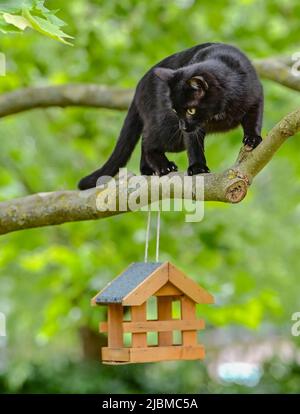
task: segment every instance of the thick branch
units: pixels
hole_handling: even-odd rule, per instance
[[[0,235],[22,229],[52,225],[73,221],[98,219],[123,213],[125,211],[100,211],[99,207],[106,196],[111,196],[111,190],[98,188],[85,191],[64,191],[48,193],[42,193],[0,203]],[[233,167],[221,173],[209,174],[204,174],[204,196],[198,190],[195,177],[193,177],[192,190],[189,197],[194,200],[216,201],[236,203],[240,201],[245,197],[248,187],[254,178],[264,167],[287,138],[300,131],[300,109],[288,115],[275,126],[261,144],[254,151],[248,151],[245,147],[241,150],[237,161]],[[124,194],[128,199],[128,203],[137,198],[144,200],[149,191],[149,186],[143,184],[134,192],[129,191],[123,180],[119,180],[119,190],[117,194]],[[162,188],[162,182],[171,177],[163,177],[157,180],[156,189]],[[166,194],[162,191],[157,193],[160,200],[166,198]],[[176,184],[170,197],[172,198],[176,189]],[[149,183],[150,177],[147,177],[145,182]],[[113,204],[116,198],[111,197]],[[178,175],[183,178],[183,173]]]
[[[294,72],[291,67],[294,63],[291,59],[277,58],[270,58],[268,59],[257,60],[253,62],[256,69],[261,78],[271,80],[287,87],[296,91],[300,91],[300,72]]]
[[[122,110],[127,109],[132,99],[134,91],[129,89],[114,88],[107,86],[102,86],[91,84],[70,84],[66,85],[30,88],[26,88],[0,95],[0,118],[9,115],[36,108],[77,106],[104,108]],[[255,60],[254,64],[259,74],[262,78],[269,79],[295,90],[300,91],[300,76],[293,75],[290,66],[292,63],[291,59],[274,58],[262,60]]]
[[[16,91],[0,95],[0,118],[9,115],[36,108],[77,106],[81,106],[125,110],[128,106],[132,98],[133,91],[128,89],[119,89],[106,86],[102,86],[91,84],[70,84],[57,86],[24,88]]]
[[[272,158],[275,153],[286,140],[300,131],[300,109],[299,109],[289,114],[274,126],[267,136],[256,149],[250,152],[246,152],[243,148],[240,153],[237,161],[234,167],[236,169],[242,174],[246,175],[251,183],[252,179],[263,169]]]

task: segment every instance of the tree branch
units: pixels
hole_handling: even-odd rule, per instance
[[[131,101],[133,95],[133,91],[129,89],[113,88],[108,86],[104,86],[91,84],[68,84],[59,86],[37,87],[26,88],[0,95],[0,118],[3,117],[36,108],[78,106],[104,108],[122,110],[126,110]]]
[[[122,110],[126,110],[132,99],[134,91],[130,89],[113,88],[108,86],[102,86],[91,84],[69,84],[56,86],[26,88],[0,95],[0,118],[13,114],[37,108],[58,107],[77,106],[103,108]],[[297,91],[300,91],[300,72],[298,77],[291,72],[292,59],[286,58],[271,58],[269,59],[256,60],[253,62],[259,75],[263,78],[271,80]]]
[[[18,230],[58,224],[75,221],[98,219],[123,213],[126,211],[100,211],[101,200],[110,195],[112,204],[116,201],[108,187],[107,189],[97,188],[83,191],[63,191],[37,194],[0,203],[0,234],[4,234]],[[281,120],[269,133],[260,145],[254,151],[247,151],[246,147],[242,148],[236,162],[233,167],[221,173],[204,174],[204,198],[197,190],[196,176],[192,178],[193,189],[190,198],[194,200],[215,201],[235,203],[239,202],[247,195],[247,190],[253,179],[266,165],[286,139],[300,131],[300,108]],[[124,194],[128,199],[128,206],[133,198],[144,200],[149,191],[149,185],[141,185],[135,192],[130,192],[121,178],[118,183],[119,188],[116,198],[118,202],[118,194]],[[170,178],[175,174],[157,179],[156,188],[159,200],[166,198],[162,188],[162,182]],[[176,192],[176,184],[169,197],[173,198]],[[174,176],[184,177],[182,172]],[[145,177],[147,184],[151,177]]]
[[[260,77],[266,79],[271,80],[296,91],[300,91],[300,74],[299,70],[295,75],[291,67],[295,62],[288,58],[271,58],[267,59],[255,60],[253,63]]]

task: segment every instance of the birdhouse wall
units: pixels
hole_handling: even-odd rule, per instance
[[[179,296],[183,294],[179,289],[175,287],[172,283],[169,282],[166,284],[158,290],[155,294],[155,296]]]
[[[146,322],[147,318],[147,304],[146,302],[139,306],[132,306],[131,309],[131,321],[134,322]],[[146,347],[147,345],[147,334],[148,333],[145,332],[141,333],[132,333],[132,347]]]
[[[157,298],[158,320],[161,321],[167,320],[167,321],[172,319],[172,296],[158,296]],[[159,332],[158,335],[158,345],[161,346],[168,346],[173,344],[173,335],[172,331],[168,331],[170,332]]]
[[[196,306],[195,302],[190,299],[190,298],[186,296],[182,296],[181,299],[181,319],[183,320],[192,321],[196,320]],[[193,330],[189,331],[183,331],[182,334],[182,344],[185,346],[189,346],[196,345],[197,343],[197,332],[196,330]]]
[[[157,320],[151,320],[147,319],[147,303],[137,306],[131,306],[130,309],[131,316],[130,320],[124,320],[124,307],[120,304],[110,304],[108,308],[108,322],[100,324],[100,331],[108,333],[108,347],[102,348],[102,362],[111,364],[145,362],[180,359],[202,359],[204,356],[204,349],[202,345],[197,343],[197,330],[205,328],[203,320],[196,320],[196,306],[195,302],[185,295],[173,296],[156,296],[157,310]],[[157,346],[151,346],[147,340],[147,333],[151,332],[156,333],[158,339]],[[177,314],[177,319],[173,319],[172,308],[172,302],[180,300],[180,315]],[[180,344],[176,344],[173,340],[173,333],[180,330],[182,340]],[[131,334],[131,341],[130,345],[125,346],[124,335]]]
[[[119,348],[123,347],[123,331],[122,327],[123,319],[123,308],[121,304],[110,304],[108,307],[108,347],[113,348]]]

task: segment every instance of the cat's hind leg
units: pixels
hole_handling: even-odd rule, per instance
[[[175,137],[172,127],[172,125],[170,125],[166,122],[157,126],[154,121],[148,128],[144,130],[143,134],[142,143],[142,156],[141,165],[143,164],[144,168],[148,169],[149,167],[153,170],[156,175],[161,176],[169,174],[171,172],[177,171],[178,169],[175,163],[171,161],[169,161],[165,154],[166,151],[172,151],[172,148],[169,144],[170,137]]]
[[[141,175],[155,175],[155,171],[154,170],[149,164],[147,160],[146,161],[145,151],[142,145],[141,152],[140,169]]]
[[[178,170],[178,169],[175,163],[171,161],[169,161],[165,154],[162,151],[158,150],[151,150],[146,152],[146,159],[148,163],[154,171],[156,175],[162,176]]]

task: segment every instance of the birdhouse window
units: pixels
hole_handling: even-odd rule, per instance
[[[181,306],[179,298],[178,300],[174,299],[172,302],[172,314],[174,319],[180,319],[181,317]]]
[[[157,300],[156,296],[151,296],[147,301],[147,319],[150,320],[157,320]]]
[[[157,332],[147,332],[147,346],[154,346],[158,345],[158,336]]]
[[[173,345],[178,345],[182,344],[182,338],[181,331],[177,330],[173,331]]]

